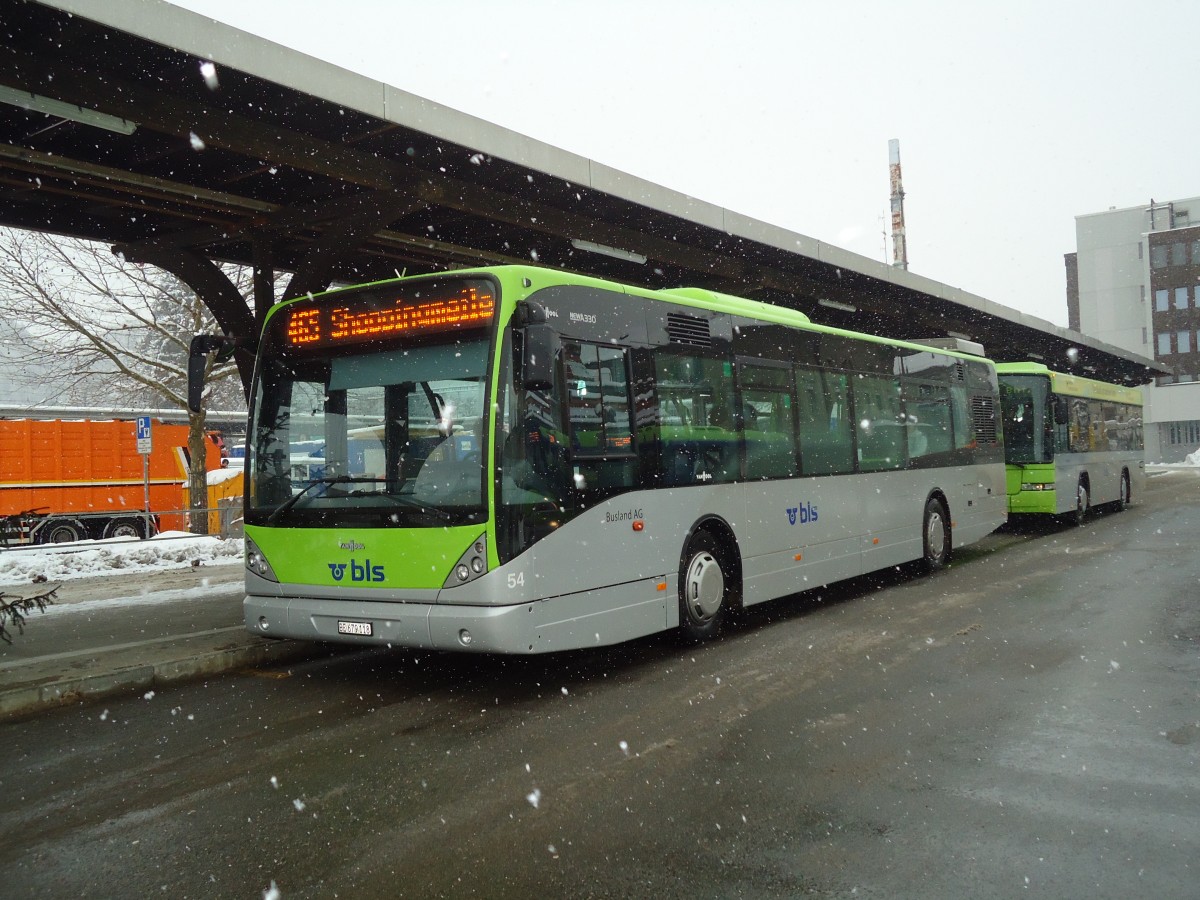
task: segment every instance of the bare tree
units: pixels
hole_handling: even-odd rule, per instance
[[[194,292],[172,275],[154,267],[130,263],[114,255],[107,247],[84,241],[32,232],[0,229],[0,325],[8,331],[5,357],[26,373],[14,372],[14,380],[58,384],[53,403],[114,406],[131,408],[178,408],[187,412],[187,359],[190,340],[196,333],[219,331],[211,314]],[[241,409],[245,402],[236,366],[231,362],[218,363],[210,356],[206,377],[209,408]],[[194,508],[206,506],[205,413],[189,413],[190,487]],[[250,272],[229,266],[226,273],[245,294],[250,290]],[[207,516],[192,515],[192,531],[206,531]]]

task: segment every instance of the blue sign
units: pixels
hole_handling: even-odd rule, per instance
[[[151,416],[139,416],[136,421],[137,447],[138,454],[150,454],[152,451],[152,441]]]

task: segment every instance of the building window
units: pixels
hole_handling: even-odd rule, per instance
[[[1200,240],[1195,240],[1192,245],[1192,261],[1193,265],[1200,265]]]
[[[1191,347],[1190,343],[1191,331],[1179,331],[1177,334],[1177,352],[1181,354],[1191,352]]]
[[[1188,300],[1188,291],[1187,287],[1176,287],[1174,290],[1174,304],[1176,309],[1186,309]]]
[[[1170,444],[1189,444],[1194,445],[1200,442],[1200,421],[1192,421],[1176,422],[1170,423],[1168,431]]]
[[[1170,290],[1163,288],[1155,290],[1155,311],[1160,312],[1167,312],[1169,307]]]
[[[1158,245],[1150,247],[1150,263],[1152,269],[1161,269],[1167,267],[1169,248],[1165,245]]]
[[[1156,336],[1157,340],[1156,349],[1156,353],[1159,357],[1171,354],[1171,337],[1169,333],[1158,333]]]
[[[1188,248],[1185,243],[1179,242],[1171,245],[1170,265],[1175,266],[1186,266],[1188,263]]]

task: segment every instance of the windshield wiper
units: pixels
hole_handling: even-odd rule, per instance
[[[362,483],[378,484],[395,482],[386,478],[365,477],[350,475],[340,475],[315,479],[270,514],[266,521],[266,525],[273,525],[315,487],[341,484]],[[400,506],[435,516],[446,522],[456,522],[458,517],[453,513],[442,508],[389,492],[357,490],[345,492],[344,497],[360,497],[365,496],[380,497]]]
[[[422,512],[436,515],[444,521],[452,522],[458,520],[454,514],[440,507],[424,503],[403,495],[393,493],[386,491],[382,492],[355,490],[347,493],[347,496],[366,496],[381,497],[396,504]],[[359,482],[380,483],[396,483],[388,479],[378,478],[360,478],[354,480]]]
[[[273,525],[280,517],[291,509],[314,488],[321,485],[325,486],[372,480],[376,479],[364,479],[349,475],[341,475],[337,476],[325,477],[313,480],[300,491],[292,496],[270,514],[266,521],[266,525]]]

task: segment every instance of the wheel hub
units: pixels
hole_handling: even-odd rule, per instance
[[[688,610],[696,621],[706,621],[714,616],[719,610],[724,593],[724,577],[719,564],[712,554],[704,552],[693,557],[688,569],[685,588],[685,594]]]
[[[929,517],[927,529],[927,543],[931,557],[935,559],[940,559],[944,553],[945,549],[946,537],[942,517],[936,513]]]

